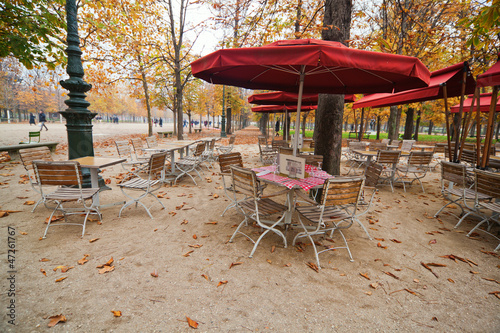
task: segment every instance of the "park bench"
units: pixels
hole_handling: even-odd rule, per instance
[[[56,146],[60,143],[58,142],[40,142],[38,143],[29,143],[13,145],[4,146],[0,146],[0,152],[4,151],[8,152],[10,156],[16,155],[20,149],[33,148],[45,146],[49,148],[51,152],[55,152]]]
[[[351,138],[356,138],[354,139],[358,138],[359,133],[360,132],[350,131],[348,135],[349,140]],[[363,133],[363,137],[361,138],[365,139],[369,139],[370,133],[370,131],[369,133],[368,131]]]
[[[198,128],[194,128],[194,132],[197,133],[201,133],[201,130],[203,129]]]
[[[160,138],[164,138],[173,137],[173,131],[164,131],[162,132],[157,132],[157,133]]]

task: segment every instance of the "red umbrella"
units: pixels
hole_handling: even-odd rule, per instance
[[[248,102],[253,104],[264,105],[297,105],[298,101],[298,94],[296,93],[281,91],[276,91],[274,92],[262,93],[250,95],[248,98]],[[318,93],[304,93],[302,96],[302,105],[317,105],[318,101]],[[345,103],[352,102],[356,101],[354,94],[348,94],[344,96],[345,100]]]
[[[482,74],[478,75],[477,80],[477,86],[479,87],[494,86],[499,86],[500,84],[500,52],[498,55],[499,59],[494,65],[485,72]]]
[[[265,112],[272,113],[289,112],[293,112],[297,110],[297,108],[298,107],[289,105],[290,106],[282,105],[263,105],[259,106],[253,107],[251,109],[252,112],[261,112],[261,113]],[[306,111],[315,110],[317,109],[317,105],[304,105],[301,107],[301,111]]]
[[[444,98],[444,87],[446,84],[447,97],[455,97],[461,95],[464,65],[469,74],[470,71],[466,62],[435,71],[431,73],[430,82],[428,87],[409,90],[393,94],[384,93],[368,95],[360,99],[353,104],[353,108],[374,107],[384,107],[440,99]],[[475,80],[471,77],[466,80],[465,94],[470,94],[474,93],[475,85]]]
[[[481,112],[488,112],[490,108],[492,93],[485,93],[480,95],[479,103]],[[469,95],[467,99],[464,101],[463,110],[464,112],[468,112],[470,109],[473,99],[473,95]],[[460,103],[456,105],[451,107],[450,110],[451,113],[455,113],[459,112]],[[498,112],[500,111],[500,100],[497,100],[496,107],[495,111]],[[477,101],[475,101],[474,105],[477,106]]]
[[[429,71],[417,58],[348,48],[341,43],[328,41],[309,39],[279,41],[262,47],[240,48],[218,50],[191,63],[193,75],[210,83],[231,85],[251,89],[284,90],[298,93],[298,115],[295,128],[299,128],[301,103],[303,92],[338,94],[369,93],[398,91],[422,87],[428,84],[430,75]]]

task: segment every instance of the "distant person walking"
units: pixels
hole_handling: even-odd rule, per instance
[[[48,129],[46,125],[45,125],[46,119],[46,115],[42,112],[44,111],[40,111],[39,114],[38,118],[40,126],[40,131],[42,131],[45,126],[46,132]]]
[[[279,136],[280,124],[279,118],[278,118],[275,125],[275,136]]]
[[[30,126],[33,125],[37,126],[36,125],[35,119],[36,119],[34,114],[32,113],[30,113],[29,118],[29,122]]]
[[[162,127],[163,123],[163,121],[161,117],[159,119],[159,126]]]

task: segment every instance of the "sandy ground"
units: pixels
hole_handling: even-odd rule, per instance
[[[46,240],[41,240],[50,211],[41,206],[31,213],[32,206],[23,203],[39,199],[29,185],[19,183],[25,171],[17,159],[0,165],[0,210],[20,210],[0,219],[1,305],[0,332],[37,332],[50,330],[56,332],[191,332],[186,317],[196,321],[199,331],[222,332],[325,332],[377,331],[500,332],[500,299],[489,293],[500,290],[500,259],[493,251],[498,242],[483,232],[470,239],[465,236],[475,223],[471,219],[455,230],[456,217],[443,213],[438,220],[432,217],[444,202],[439,189],[440,170],[427,175],[424,195],[417,185],[404,193],[402,188],[381,187],[371,211],[361,219],[375,239],[369,240],[359,225],[353,225],[346,233],[355,261],[351,263],[345,250],[329,251],[319,256],[324,268],[317,273],[305,264],[315,261],[312,246],[305,241],[299,248],[290,245],[298,228],[288,232],[289,245],[286,249],[276,235],[267,235],[252,258],[247,258],[253,245],[239,235],[232,244],[227,242],[242,218],[234,209],[220,216],[228,202],[221,188],[222,183],[216,172],[205,172],[204,179],[195,186],[186,177],[174,187],[166,186],[162,189],[165,211],[157,203],[152,207],[153,220],[140,208],[130,208],[119,218],[119,206],[103,209],[103,223],[89,222],[83,239],[80,226],[50,227]],[[146,124],[99,124],[94,127],[96,156],[117,156],[111,140],[146,133]],[[245,166],[259,166],[256,130],[239,131],[235,150],[242,153]],[[124,199],[114,177],[123,171],[119,165],[102,170],[103,178],[111,180],[111,191],[102,191],[101,202],[109,203]],[[30,126],[1,124],[0,144],[20,142]],[[61,124],[48,124],[49,131],[43,131],[43,140],[66,142],[65,126]],[[112,259],[114,270],[102,275],[96,267]],[[67,321],[49,329],[50,317],[63,314]],[[68,158],[64,143],[53,158],[63,160]],[[8,244],[15,244],[15,260],[8,263]],[[446,265],[432,268],[436,276],[422,266],[420,262]],[[6,307],[15,304],[15,326],[9,324],[11,310]],[[471,261],[467,262],[449,260],[445,255],[454,255]],[[61,265],[72,268],[64,273],[54,268]],[[250,227],[246,229],[256,235],[261,230]],[[13,230],[15,234],[9,243],[8,232]],[[88,261],[82,265],[77,262],[85,256]],[[121,317],[115,317],[111,311],[121,311]],[[326,240],[318,239],[321,244],[330,245]],[[144,202],[154,204],[152,197]],[[334,236],[335,245],[342,242]]]

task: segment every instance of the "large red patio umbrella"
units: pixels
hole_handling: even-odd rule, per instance
[[[421,88],[413,89],[392,94],[375,94],[366,96],[354,103],[352,108],[377,107],[384,107],[440,99],[444,99],[445,103],[445,114],[449,154],[451,159],[451,146],[447,97],[461,97],[461,104],[463,104],[463,95],[474,93],[476,83],[471,74],[469,66],[467,62],[463,62],[432,72],[431,74],[429,86]],[[457,155],[459,135],[457,135],[454,156]],[[455,129],[456,133],[460,132],[459,124]],[[460,110],[460,118],[463,116]]]
[[[430,75],[429,71],[417,58],[348,48],[341,43],[328,41],[309,39],[279,41],[260,47],[224,49],[213,52],[191,63],[193,75],[210,83],[231,85],[251,89],[281,90],[298,93],[297,114],[296,128],[300,127],[300,112],[303,92],[338,94],[370,93],[398,91],[427,86]],[[294,147],[297,147],[298,134],[296,135]]]
[[[251,108],[252,113],[253,112],[262,113],[271,113],[290,112],[294,112],[298,111],[296,106],[286,105],[259,105],[261,106],[256,106]],[[315,110],[317,109],[317,105],[302,105],[301,110],[302,111],[308,111]]]
[[[487,130],[484,147],[483,154],[481,162],[481,167],[484,168],[488,164],[489,156],[488,152],[490,151],[491,143],[493,135],[493,122],[495,110],[495,106],[497,103],[498,95],[498,91],[500,84],[500,54],[499,52],[497,61],[492,67],[482,74],[477,76],[477,86],[480,87],[493,86],[491,98],[490,105]]]
[[[479,104],[480,112],[489,112],[490,108],[492,93],[483,93],[485,94],[481,94],[479,100]],[[473,95],[469,95],[467,99],[466,98],[463,105],[463,109],[464,113],[469,111],[472,104],[473,99],[474,100]],[[459,112],[460,104],[456,104],[450,108],[450,113],[455,113]],[[498,112],[500,111],[500,100],[497,100],[495,111]],[[475,106],[477,106],[477,99],[474,103]]]
[[[298,101],[298,95],[297,93],[282,91],[277,91],[273,92],[261,93],[250,95],[248,98],[248,102],[253,104],[264,105],[297,105]],[[319,96],[317,93],[303,93],[302,98],[302,105],[317,105]],[[344,96],[345,103],[354,102],[356,99],[354,94],[348,94]]]

